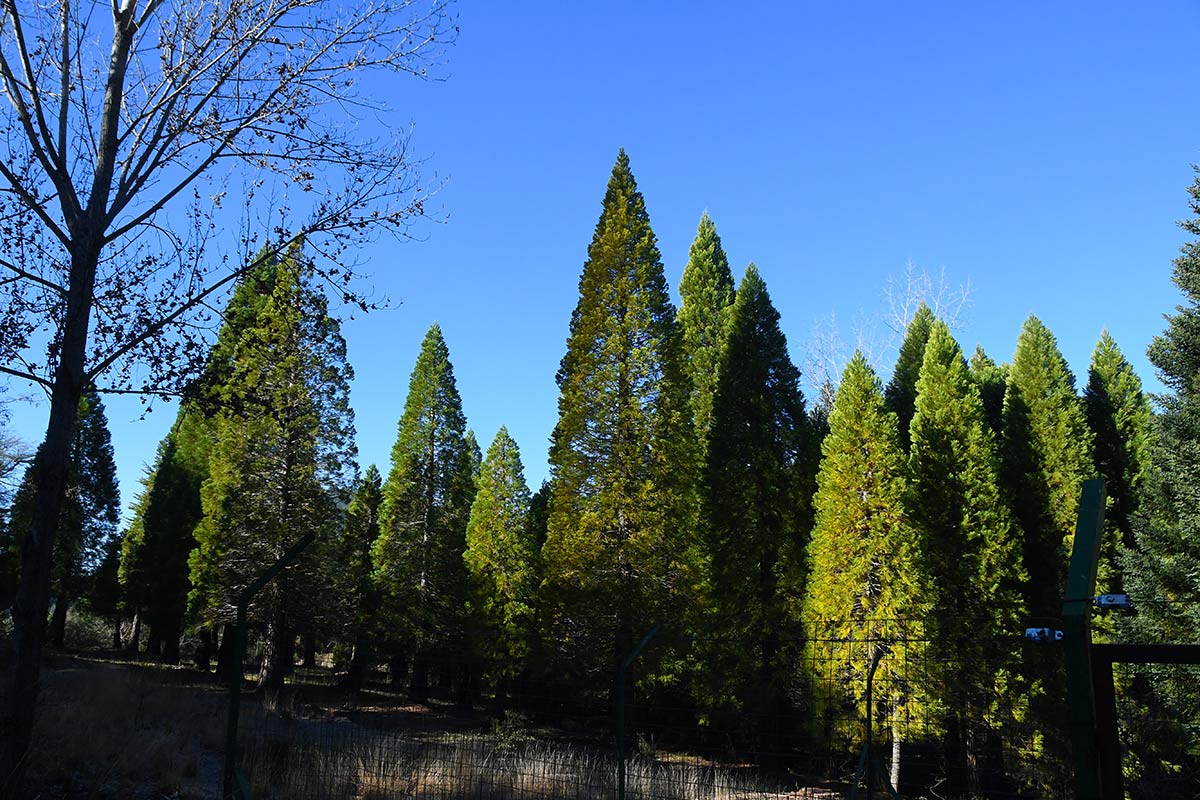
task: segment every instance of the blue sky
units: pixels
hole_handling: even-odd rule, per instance
[[[758,265],[780,312],[794,360],[802,365],[814,326],[833,313],[851,345],[856,327],[873,328],[882,342],[887,279],[901,276],[907,263],[973,288],[972,303],[957,334],[968,353],[979,342],[998,362],[1010,359],[1022,320],[1034,312],[1052,329],[1082,386],[1093,345],[1107,326],[1148,385],[1158,386],[1143,351],[1180,298],[1170,281],[1171,261],[1186,238],[1174,221],[1188,214],[1185,191],[1200,153],[1194,51],[1200,8],[1180,2],[1152,3],[540,3],[504,4],[463,1],[457,5],[461,34],[434,82],[396,76],[370,87],[396,108],[395,123],[414,123],[413,151],[426,159],[423,168],[446,220],[417,226],[418,241],[398,245],[386,240],[362,255],[377,291],[398,306],[343,326],[357,377],[352,388],[362,461],[386,470],[408,380],[423,332],[437,320],[447,339],[469,423],[485,448],[501,423],[518,439],[532,487],[546,475],[547,440],[556,420],[555,370],[563,353],[578,280],[617,148],[627,149],[660,244],[668,283],[676,288],[701,212],[710,211],[738,276],[750,260]],[[126,505],[175,411],[162,403],[143,421],[136,400],[113,397],[108,409]],[[10,424],[30,442],[41,439],[47,409],[17,404]],[[885,379],[895,351],[880,358]]]

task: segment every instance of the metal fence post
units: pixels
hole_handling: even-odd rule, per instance
[[[1066,580],[1062,613],[1064,657],[1067,676],[1067,694],[1069,703],[1073,766],[1075,775],[1077,800],[1099,800],[1101,796],[1101,781],[1096,737],[1097,731],[1092,665],[1090,620],[1104,518],[1105,492],[1102,479],[1090,479],[1083,482],[1072,554]]]

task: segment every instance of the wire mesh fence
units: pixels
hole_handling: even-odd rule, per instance
[[[571,687],[523,682],[494,697],[466,666],[443,665],[422,703],[403,704],[403,691],[390,688],[381,672],[355,699],[355,707],[321,714],[256,711],[243,717],[239,764],[258,798],[437,798],[531,798],[714,800],[728,798],[820,798],[896,794],[907,797],[1069,797],[1070,783],[1061,657],[1056,648],[1029,642],[1017,635],[945,637],[946,628],[914,620],[877,620],[848,627],[840,620],[816,630],[786,651],[783,691],[739,704],[658,691],[644,673],[620,715],[603,676],[593,685]],[[292,677],[296,682],[330,689],[333,673],[318,668]],[[617,740],[625,742],[623,791]],[[624,737],[617,737],[617,719],[624,719]]]

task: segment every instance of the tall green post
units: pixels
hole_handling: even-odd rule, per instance
[[[1083,483],[1073,549],[1066,580],[1062,613],[1064,658],[1067,675],[1073,767],[1076,779],[1076,800],[1101,800],[1101,783],[1092,669],[1090,621],[1104,519],[1105,495],[1103,480],[1090,478]]]

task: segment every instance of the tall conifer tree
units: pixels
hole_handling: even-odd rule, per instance
[[[183,631],[190,582],[188,559],[196,544],[193,533],[202,516],[200,489],[208,474],[208,462],[213,425],[194,403],[184,403],[173,426],[159,446],[155,463],[143,481],[144,487],[135,504],[133,520],[123,542],[119,575],[130,602],[151,628],[151,651],[168,663],[179,663],[179,639]]]
[[[142,480],[143,489],[135,501],[133,520],[123,542],[119,576],[132,609],[150,624],[150,651],[168,663],[178,663],[179,641],[185,622],[188,595],[191,589],[189,558],[196,545],[194,531],[202,516],[201,487],[207,479],[211,444],[216,435],[216,417],[226,401],[223,393],[235,372],[235,350],[247,330],[256,325],[274,290],[278,258],[258,258],[255,267],[239,279],[222,314],[223,322],[201,376],[190,388],[177,413],[175,423],[159,446],[155,462]]]
[[[576,656],[567,662],[609,672],[615,658],[625,655],[644,631],[681,613],[694,578],[693,518],[695,489],[694,443],[675,311],[669,299],[656,240],[625,153],[621,151],[613,170],[580,280],[580,298],[572,315],[567,350],[558,371],[559,419],[552,436],[550,460],[553,475],[548,535],[544,548],[545,591],[552,623],[551,640]],[[664,651],[661,638],[655,652]]]
[[[387,611],[395,617],[385,624],[392,634],[386,646],[396,655],[412,659],[410,689],[415,699],[424,699],[428,689],[429,668],[433,657],[463,651],[467,574],[463,559],[466,530],[474,494],[475,455],[468,442],[465,418],[448,350],[439,325],[433,324],[425,336],[409,382],[409,389],[391,456],[391,470],[384,485],[379,537],[371,550],[375,574]]]
[[[530,517],[530,493],[526,483],[518,445],[502,426],[490,446],[482,467],[467,529],[464,558],[469,576],[468,606],[474,633],[474,651],[486,666],[489,677],[503,681],[514,680],[527,663],[534,626],[534,599],[539,580],[538,548]]]
[[[933,322],[919,376],[911,429],[910,472],[910,515],[919,537],[921,555],[930,583],[933,605],[929,630],[933,660],[945,669],[939,684],[945,688],[932,700],[940,704],[950,746],[953,790],[967,790],[977,778],[968,765],[979,765],[981,746],[989,739],[984,726],[1001,688],[1014,688],[1015,663],[1001,659],[988,646],[996,637],[1009,635],[1020,626],[1024,577],[1019,539],[1015,536],[1000,480],[997,454],[979,390],[969,374],[964,355],[943,321]],[[1018,699],[1011,691],[998,704],[1010,710]]]
[[[1133,547],[1133,519],[1150,464],[1152,413],[1149,401],[1143,393],[1140,380],[1112,337],[1104,330],[1093,353],[1085,396],[1088,423],[1095,438],[1094,458],[1096,470],[1104,480],[1108,499],[1098,592],[1123,592],[1120,561],[1122,551]]]
[[[707,549],[711,564],[717,633],[713,661],[706,672],[721,679],[719,691],[741,711],[760,717],[781,711],[787,699],[789,645],[797,638],[787,607],[798,603],[802,593],[806,545],[812,522],[810,498],[815,487],[815,460],[805,403],[799,387],[799,372],[791,362],[777,312],[756,267],[750,264],[740,284],[722,351],[714,402],[705,473],[705,511],[709,523]]]
[[[679,286],[681,302],[677,317],[683,344],[684,363],[692,384],[690,403],[697,441],[705,448],[712,418],[724,330],[735,295],[733,277],[715,225],[705,211],[701,218]]]
[[[380,515],[383,499],[382,477],[375,465],[370,464],[356,487],[347,511],[338,552],[339,569],[336,584],[339,602],[343,605],[344,640],[354,648],[344,685],[350,688],[360,688],[364,679],[370,658],[372,638],[376,627],[381,621],[378,611],[378,594],[372,576],[371,550],[380,533]]]
[[[935,317],[928,305],[922,301],[907,326],[904,339],[899,350],[897,361],[893,374],[884,392],[887,408],[897,415],[901,442],[906,451],[909,446],[909,428],[914,412],[916,393],[916,385],[923,360],[926,343]]]
[[[890,691],[877,691],[877,720],[890,719],[897,723],[905,714],[918,715],[924,701],[918,690],[907,688],[904,667],[925,635],[920,623],[929,611],[929,583],[922,570],[915,531],[906,513],[907,468],[897,429],[897,416],[886,409],[880,382],[862,354],[857,352],[845,368],[830,415],[830,430],[823,443],[815,503],[816,520],[808,551],[809,574],[802,611],[808,644],[805,656],[819,709],[818,725],[836,727],[853,718],[855,723],[841,732],[858,737],[865,700],[865,683],[873,656],[881,654],[875,685],[892,687]],[[860,711],[847,717],[846,704]],[[893,744],[899,746],[898,732],[893,732]]]
[[[54,543],[51,577],[54,607],[47,636],[55,646],[63,647],[67,609],[86,592],[88,577],[100,563],[107,542],[116,536],[120,512],[120,498],[112,445],[103,402],[94,389],[88,389],[80,399],[75,435],[72,442],[65,501]],[[31,519],[33,495],[38,477],[36,458],[27,469],[13,501],[11,522],[18,544]]]
[[[1188,189],[1192,216],[1179,223],[1193,238],[1185,243],[1174,262],[1173,279],[1184,299],[1168,317],[1166,330],[1152,341],[1147,353],[1167,390],[1157,398],[1162,409],[1155,419],[1151,469],[1134,527],[1136,545],[1124,560],[1124,582],[1137,607],[1137,613],[1129,623],[1131,636],[1143,641],[1194,643],[1200,623],[1200,574],[1195,566],[1200,563],[1200,379],[1200,252],[1200,177]],[[1200,719],[1200,668],[1193,666],[1161,666],[1148,673],[1156,691],[1169,705],[1165,715],[1185,722],[1193,733]]]
[[[1091,432],[1087,425],[1083,403],[1075,392],[1075,380],[1050,331],[1032,314],[1024,323],[1009,372],[1004,403],[1004,471],[1010,506],[1023,538],[1023,562],[1028,579],[1025,596],[1029,614],[1043,618],[1059,614],[1067,563],[1077,518],[1082,481],[1093,474]]]
[[[354,473],[353,416],[349,406],[348,383],[352,375],[337,321],[328,315],[325,298],[308,284],[312,266],[296,247],[277,264],[272,292],[234,346],[231,372],[221,389],[208,475],[201,492],[204,516],[194,533],[198,545],[189,558],[191,587],[189,602],[194,611],[211,620],[227,620],[235,596],[298,539],[311,532],[319,537],[298,562],[265,588],[256,599],[253,622],[265,631],[266,652],[259,681],[268,688],[278,688],[291,665],[293,636],[299,624],[310,626],[325,610],[321,595],[330,585],[328,549],[341,525],[341,509],[347,500]]]

